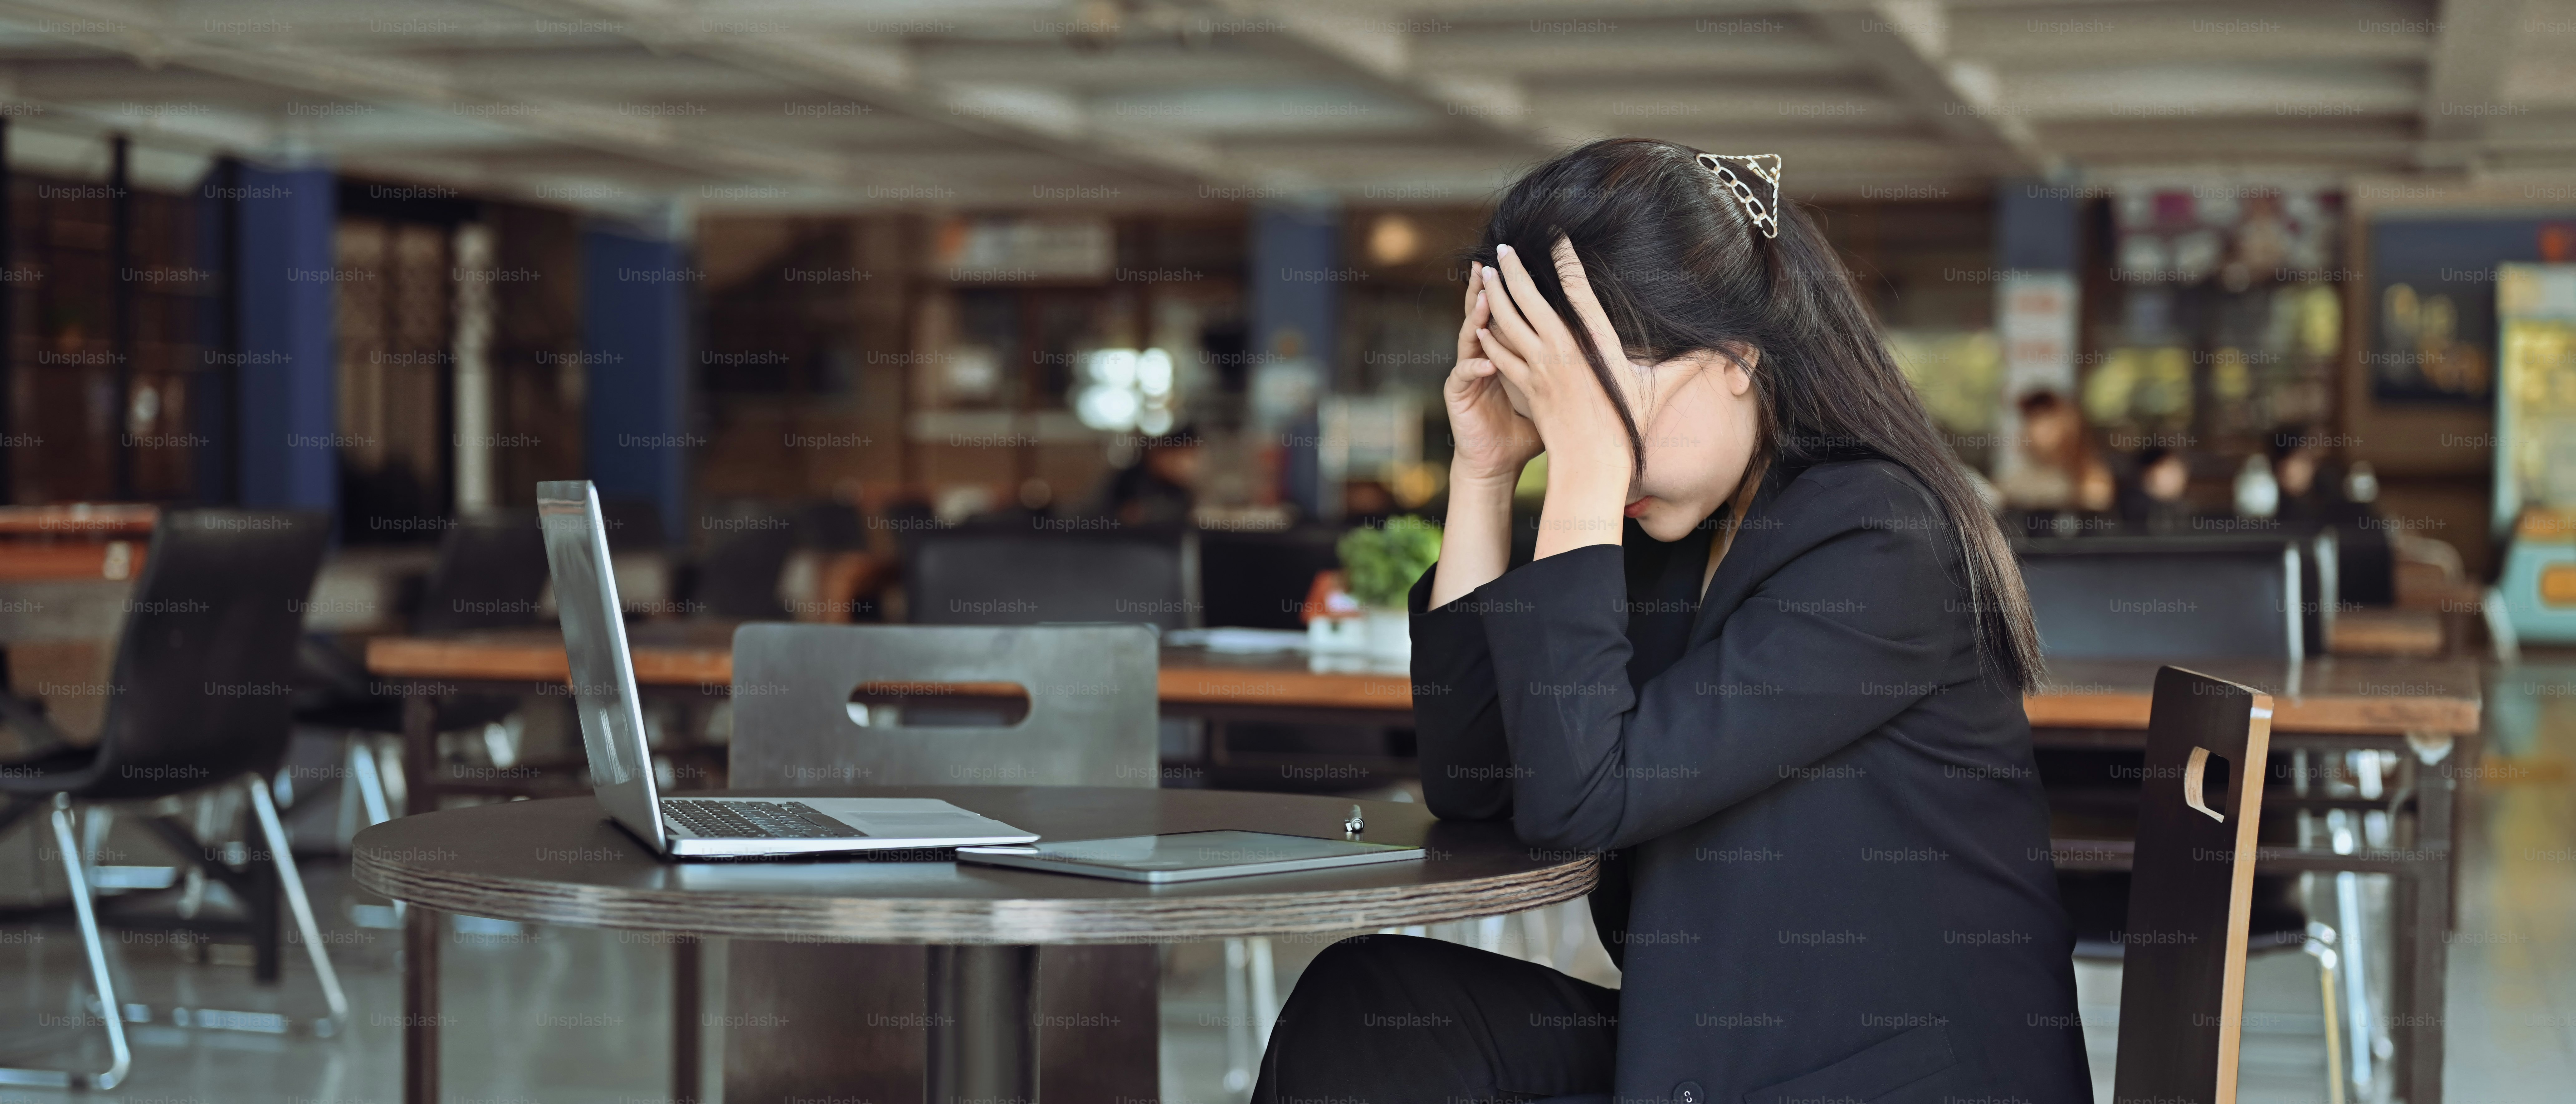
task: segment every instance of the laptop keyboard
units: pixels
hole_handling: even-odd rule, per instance
[[[665,799],[660,803],[666,819],[702,837],[768,839],[859,838],[866,834],[797,802],[772,802],[741,800],[716,801],[675,799]]]

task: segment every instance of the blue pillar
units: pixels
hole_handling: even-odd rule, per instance
[[[338,451],[335,385],[335,250],[336,194],[333,173],[323,168],[274,169],[245,165],[240,180],[238,287],[240,356],[236,392],[240,501],[247,507],[333,509],[338,505]]]
[[[687,390],[686,343],[689,296],[695,281],[681,242],[619,226],[595,223],[583,233],[583,349],[586,366],[585,457],[587,470],[603,500],[646,500],[656,505],[667,540],[680,541],[692,526],[685,515],[688,463],[694,440],[689,436],[684,403]]]
[[[1996,225],[1997,267],[2014,270],[2074,272],[2078,261],[2080,206],[2077,187],[2034,180],[2012,180],[2003,182],[1997,193]]]
[[[1333,386],[1339,290],[1345,275],[1339,267],[1340,215],[1329,207],[1265,207],[1255,211],[1249,280],[1256,400],[1264,390],[1295,391],[1261,387],[1262,375],[1305,373],[1308,393],[1321,395]],[[1277,419],[1263,429],[1281,434],[1283,445],[1282,495],[1312,517],[1324,512],[1318,467],[1317,424],[1312,408],[1303,411],[1255,410],[1256,416]]]

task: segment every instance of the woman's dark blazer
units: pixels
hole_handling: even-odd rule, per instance
[[[1509,819],[1534,852],[1607,852],[1592,910],[1623,971],[1617,1062],[1618,1100],[2089,1103],[2092,1089],[2075,1008],[2070,929],[2056,895],[2045,810],[2020,697],[1982,669],[1955,531],[1920,482],[1897,464],[1862,459],[1776,472],[1756,498],[1704,598],[1696,594],[1718,519],[1667,545],[1629,525],[1625,546],[1589,546],[1529,563],[1436,611],[1425,611],[1429,572],[1412,594],[1418,740],[1428,806],[1444,819]]]

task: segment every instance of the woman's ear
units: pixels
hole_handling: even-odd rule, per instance
[[[1738,397],[1746,395],[1753,386],[1752,372],[1758,365],[1760,354],[1758,349],[1739,343],[1731,343],[1723,348],[1719,361],[1719,369],[1729,394]]]

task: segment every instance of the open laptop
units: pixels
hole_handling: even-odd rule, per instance
[[[734,858],[1025,843],[1039,837],[937,799],[820,797],[803,800],[712,796],[659,797],[596,490],[589,481],[551,481],[538,484],[539,512],[569,665],[573,692],[597,799],[616,822],[669,858]]]

